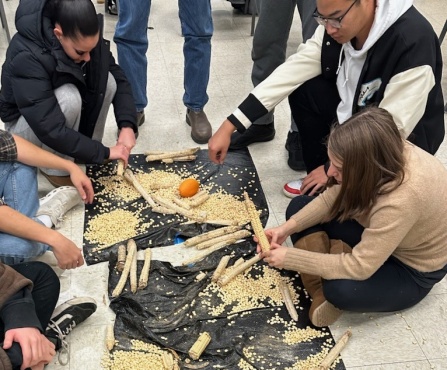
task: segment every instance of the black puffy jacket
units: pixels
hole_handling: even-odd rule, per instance
[[[42,143],[61,153],[89,163],[101,163],[110,156],[110,150],[101,143],[91,139],[103,101],[109,72],[114,76],[117,84],[117,91],[113,101],[115,116],[118,127],[131,127],[137,132],[135,105],[130,85],[121,69],[116,63],[110,51],[110,42],[100,35],[99,42],[91,52],[91,60],[84,66],[85,78],[80,66],[66,55],[53,32],[54,27],[48,18],[43,15],[43,10],[46,0],[21,0],[16,13],[16,25],[17,31],[10,43],[2,69],[0,97],[0,118],[5,122],[10,122],[23,116]],[[83,103],[79,132],[65,127],[65,119],[53,90],[67,83],[73,84],[79,89]],[[98,15],[100,23],[102,28],[102,16]]]

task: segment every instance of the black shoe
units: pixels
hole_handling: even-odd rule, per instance
[[[145,114],[144,109],[143,111],[137,112],[137,125],[140,126],[145,122]]]
[[[236,131],[232,134],[230,143],[229,150],[236,150],[244,148],[251,144],[258,142],[265,142],[273,140],[276,132],[274,126],[274,122],[266,125],[252,125],[242,134]]]
[[[204,111],[202,110],[197,112],[187,109],[186,118],[186,122],[191,128],[191,136],[194,141],[199,144],[206,144],[212,135],[212,128],[210,123]]]
[[[84,321],[95,312],[97,307],[96,302],[94,299],[87,297],[79,297],[71,299],[60,305],[55,309],[45,332],[45,336],[52,338],[58,338],[57,343],[56,350],[61,349],[59,356],[59,362],[64,366],[68,361],[68,345],[65,338],[75,327]]]
[[[293,131],[288,133],[288,134],[285,146],[286,149],[289,153],[288,164],[290,168],[296,171],[301,171],[306,170],[306,166],[304,162],[303,157],[300,132]]]

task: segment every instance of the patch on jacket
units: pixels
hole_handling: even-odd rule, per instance
[[[362,107],[366,106],[367,101],[370,100],[379,89],[383,81],[379,78],[376,79],[371,81],[363,84],[361,85],[360,90],[358,101],[358,106]]]

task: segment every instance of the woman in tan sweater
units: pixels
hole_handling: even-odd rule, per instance
[[[447,274],[447,229],[443,221],[447,212],[447,171],[436,158],[401,138],[398,129],[389,113],[379,108],[367,108],[354,116],[343,124],[334,126],[328,140],[328,153],[331,163],[328,173],[330,177],[327,190],[317,197],[301,196],[293,199],[287,210],[287,221],[281,226],[266,230],[271,243],[271,251],[264,253],[263,257],[271,266],[299,271],[305,288],[313,299],[309,314],[311,322],[317,326],[326,326],[335,322],[343,310],[362,312],[387,312],[405,309],[414,305],[424,298],[435,284]],[[281,245],[289,235],[296,248],[288,248]]]

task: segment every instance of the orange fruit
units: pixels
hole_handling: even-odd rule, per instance
[[[197,180],[192,178],[189,178],[185,180],[179,185],[179,192],[181,197],[191,197],[197,193],[199,189],[200,184]]]

